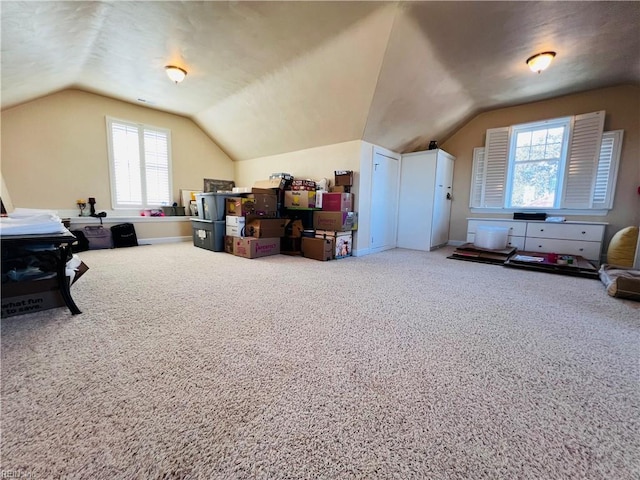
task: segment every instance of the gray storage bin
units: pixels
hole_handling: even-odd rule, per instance
[[[193,232],[193,242],[195,246],[217,252],[224,252],[225,221],[197,220],[191,220]]]
[[[198,216],[200,219],[218,221],[225,219],[225,204],[226,198],[235,196],[231,193],[219,193],[214,192],[210,193],[202,193],[196,194],[196,199],[198,212]]]

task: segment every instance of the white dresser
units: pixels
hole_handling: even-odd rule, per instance
[[[484,218],[468,218],[467,242],[473,243],[478,225],[483,225],[503,227],[509,229],[508,240],[508,245],[524,251],[578,255],[599,264],[605,230],[607,223],[595,222],[584,222],[570,221],[558,223],[539,221]]]

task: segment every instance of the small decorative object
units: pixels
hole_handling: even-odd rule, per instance
[[[433,150],[438,148],[437,141],[433,140],[429,142],[428,150]]]
[[[88,202],[90,206],[90,216],[92,216],[92,217],[96,215],[95,207],[96,201],[94,197],[89,197]]]
[[[79,215],[80,217],[84,216],[84,210],[86,209],[86,205],[87,205],[84,199],[78,199],[76,202],[78,207],[80,211]]]

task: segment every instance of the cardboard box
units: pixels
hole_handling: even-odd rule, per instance
[[[245,230],[245,236],[248,236],[260,238],[272,238],[284,236],[286,219],[265,219],[261,218],[259,219],[251,219],[246,223]]]
[[[329,190],[333,193],[348,193],[348,186],[332,186]]]
[[[288,190],[285,191],[284,206],[287,208],[315,208],[315,198],[316,192],[314,191],[298,190],[294,191]]]
[[[278,190],[280,189],[270,188],[260,188],[252,187],[250,193],[257,194],[277,195]]]
[[[226,217],[226,226],[244,227],[246,223],[246,217],[230,215]]]
[[[254,212],[255,207],[253,199],[245,197],[230,197],[226,199],[226,206],[225,210],[226,216],[235,216],[246,217]]]
[[[278,254],[280,253],[280,238],[266,238],[246,237],[242,238],[234,237],[233,251],[234,255],[246,258],[256,258]]]
[[[247,196],[253,198],[254,204],[254,209],[253,214],[260,216],[272,217],[277,215],[277,203],[278,198],[276,194],[274,193],[265,194],[261,193],[254,193]]]
[[[293,220],[289,219],[285,219],[286,223],[285,224],[285,236],[291,238],[298,238],[302,237],[302,233],[304,230],[304,228],[302,220],[298,219]]]
[[[291,183],[291,190],[300,190],[315,191],[317,188],[316,182],[312,180],[293,179]]]
[[[353,171],[345,170],[340,170],[338,171],[334,171],[335,182],[333,183],[337,186],[353,186]]]
[[[225,235],[228,236],[237,237],[244,236],[245,234],[246,217],[228,215],[226,216]]]
[[[7,282],[2,285],[1,316],[3,318],[55,308],[62,307],[67,307],[59,290],[57,278],[50,279],[15,282]],[[81,262],[71,283],[72,286],[88,269],[87,265]]]
[[[353,212],[336,212],[326,211],[315,211],[313,215],[313,222],[315,230],[342,231],[346,231],[357,230],[357,213]]]
[[[334,240],[331,238],[316,238],[302,237],[302,253],[304,257],[323,261],[332,260],[334,256]]]
[[[249,215],[268,216],[275,216],[277,213],[277,195],[273,194],[255,194],[251,193],[241,197],[230,197],[226,199],[226,216],[236,216],[245,217]]]
[[[346,212],[350,212],[354,210],[354,197],[352,193],[329,193],[325,192],[322,196],[322,209],[325,211]]]
[[[331,239],[334,247],[334,251],[333,254],[336,259],[344,258],[352,255],[352,251],[353,239],[352,232],[328,231],[316,230],[316,238],[325,239]]]
[[[225,236],[224,241],[224,251],[227,253],[232,254],[235,252],[233,251],[235,238],[234,236]]]
[[[271,178],[267,180],[256,181],[254,184],[254,188],[267,189],[284,189],[289,181],[285,178],[279,178]]]

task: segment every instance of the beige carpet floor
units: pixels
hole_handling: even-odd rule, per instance
[[[281,255],[252,260],[206,251],[185,243],[85,252],[79,255],[91,269],[71,288],[83,315],[72,316],[65,308],[2,319],[1,471],[41,479],[551,479],[640,479],[639,393],[640,304],[608,297],[599,281],[447,259],[452,247],[429,253],[397,249],[363,257],[323,262]]]

